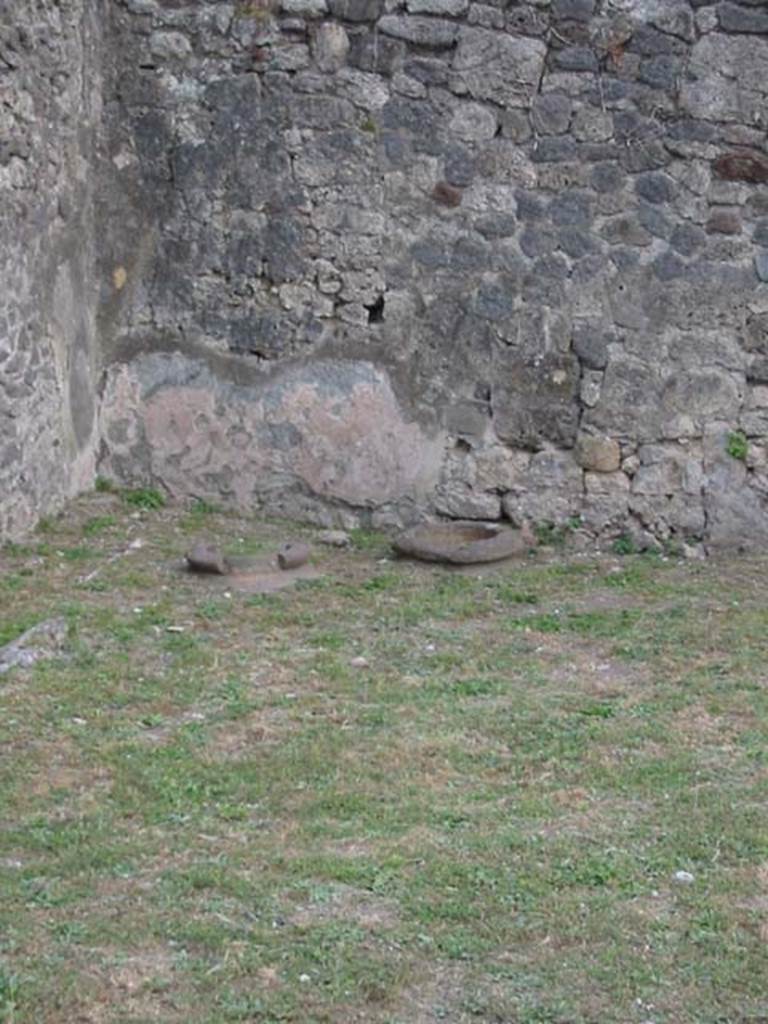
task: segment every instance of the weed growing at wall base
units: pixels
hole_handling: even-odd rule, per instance
[[[139,488],[141,489],[128,490],[123,492],[123,498],[128,505],[138,509],[147,510],[152,510],[161,508],[166,505],[166,500],[164,495],[157,490],[152,488]]]
[[[637,547],[631,535],[627,533],[623,533],[613,542],[612,549],[618,555],[631,555],[637,553]]]

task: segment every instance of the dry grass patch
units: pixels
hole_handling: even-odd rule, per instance
[[[399,921],[398,909],[395,902],[375,895],[368,891],[342,884],[336,884],[316,887],[311,893],[311,899],[307,902],[285,904],[288,908],[286,917],[289,924],[302,928],[328,921],[342,921],[351,923],[370,931],[395,928]]]

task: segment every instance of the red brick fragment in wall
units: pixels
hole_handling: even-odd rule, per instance
[[[715,210],[710,216],[706,224],[706,230],[708,234],[714,234],[737,235],[741,233],[742,227],[740,218],[738,213],[730,210]]]
[[[768,156],[755,151],[745,150],[739,150],[724,154],[716,159],[713,164],[714,172],[721,178],[732,181],[743,181],[757,184],[768,183]]]
[[[435,201],[443,205],[450,207],[456,207],[460,205],[462,197],[461,190],[443,181],[436,183],[432,194]]]

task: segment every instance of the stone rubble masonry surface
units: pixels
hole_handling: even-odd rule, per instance
[[[575,522],[605,539],[627,531],[640,542],[702,539],[714,545],[751,545],[768,540],[768,26],[764,3],[684,0],[242,0],[192,3],[181,0],[31,0],[26,14],[2,15],[0,167],[7,271],[0,379],[0,532],[12,533],[89,478],[98,441],[99,472],[117,480],[334,525],[398,526],[434,513],[463,518]],[[736,430],[748,436],[745,460],[727,453]]]
[[[95,139],[101,120],[100,22],[88,0],[26,0],[22,3],[0,1],[0,321],[0,539],[18,536],[68,497],[93,484],[96,448],[96,394],[98,358],[95,331],[96,290],[93,207]]]

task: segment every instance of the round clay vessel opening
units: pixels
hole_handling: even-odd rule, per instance
[[[490,525],[465,523],[458,523],[454,524],[437,524],[419,528],[413,533],[419,535],[420,539],[435,544],[454,546],[479,541],[485,541],[498,534],[498,528]]]

